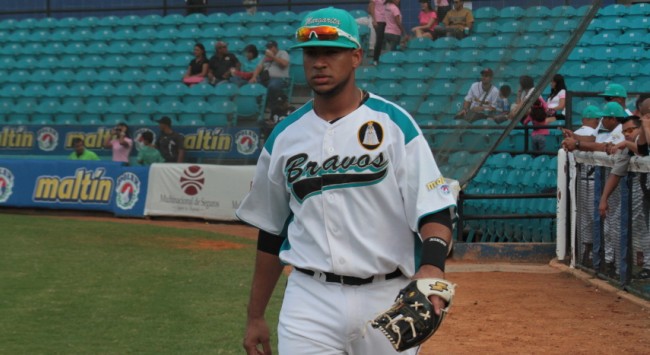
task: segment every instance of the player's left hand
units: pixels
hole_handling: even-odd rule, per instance
[[[601,200],[598,207],[600,216],[604,218],[605,217],[606,217],[608,209],[608,203],[606,199],[601,199]]]
[[[434,278],[445,279],[445,275],[443,271],[438,268],[431,265],[422,265],[418,271],[413,277],[413,280],[429,278]],[[436,315],[441,315],[442,311],[446,306],[446,301],[440,297],[436,295],[432,295],[428,297],[430,301],[434,307],[434,311]]]

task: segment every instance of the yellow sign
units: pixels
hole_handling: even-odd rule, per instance
[[[39,176],[36,182],[33,198],[34,202],[54,202],[103,203],[109,203],[114,183],[112,178],[104,177],[105,169],[101,168],[94,170],[87,170],[83,168],[76,169],[75,176],[62,177],[54,176]]]

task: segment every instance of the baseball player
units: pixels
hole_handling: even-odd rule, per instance
[[[398,292],[413,278],[443,278],[445,260],[451,240],[452,215],[455,201],[418,126],[407,112],[393,103],[358,88],[355,83],[355,70],[363,60],[356,21],[347,11],[330,7],[307,14],[296,34],[297,44],[291,49],[302,48],[305,74],[315,98],[279,123],[269,137],[260,156],[252,186],[237,212],[238,218],[260,229],[243,346],[249,354],[270,354],[270,333],[263,313],[284,266],[292,265],[294,269],[288,279],[278,326],[279,350],[280,354],[394,354],[395,350],[385,336],[368,325],[369,321],[392,304]],[[429,296],[437,315],[446,306],[441,297]],[[415,354],[418,348],[411,348],[405,354]]]

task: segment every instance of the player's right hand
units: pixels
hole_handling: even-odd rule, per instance
[[[246,333],[244,338],[243,345],[247,355],[271,355],[272,353],[270,342],[270,334],[268,326],[266,322],[263,318],[258,319],[249,319],[247,324]]]

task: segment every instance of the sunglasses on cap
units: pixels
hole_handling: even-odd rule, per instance
[[[361,47],[360,43],[353,36],[342,30],[336,27],[330,26],[322,26],[310,27],[306,26],[304,27],[300,27],[296,32],[296,38],[298,42],[305,42],[310,40],[314,35],[316,39],[324,41],[334,41],[340,38],[338,37],[343,37],[353,42],[359,48]]]

